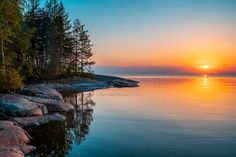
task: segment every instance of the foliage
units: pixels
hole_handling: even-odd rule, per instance
[[[89,31],[85,30],[85,25],[82,25],[78,19],[76,19],[73,24],[73,28],[74,44],[74,53],[73,58],[75,58],[71,60],[74,65],[76,74],[79,70],[80,73],[89,72],[91,72],[91,65],[95,64],[94,63],[94,61],[91,61],[91,58],[93,54],[91,51],[92,44],[89,42],[91,42],[89,38],[88,32]]]
[[[15,90],[16,89],[20,87],[21,87],[22,83],[22,79],[21,76],[20,76],[18,71],[14,69],[7,69],[4,73],[1,69],[0,74],[0,79],[1,77],[0,81],[1,91]]]
[[[5,41],[9,41],[9,38],[13,33],[12,29],[17,25],[20,20],[21,16],[20,15],[19,9],[18,2],[17,0],[1,0],[0,3],[0,39]]]
[[[1,53],[0,59],[1,69],[1,81],[6,86],[0,86],[3,89],[13,89],[17,87],[21,84],[21,81],[28,83],[52,79],[63,76],[89,76],[85,73],[92,73],[91,66],[95,62],[91,60],[92,54],[92,45],[89,37],[88,32],[78,19],[72,24],[62,2],[58,0],[48,0],[45,5],[45,7],[40,7],[40,0],[0,0],[0,31]]]

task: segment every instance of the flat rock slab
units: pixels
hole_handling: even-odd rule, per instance
[[[93,78],[98,81],[106,82],[110,85],[114,87],[139,87],[138,83],[140,82],[128,79],[117,77],[113,76],[97,75],[93,75]]]
[[[50,115],[39,116],[37,117],[22,117],[14,118],[11,120],[15,122],[24,128],[29,128],[38,127],[38,126],[46,124],[52,122],[60,122],[65,121],[65,117],[63,115],[57,113]]]
[[[45,98],[54,99],[61,101],[60,99],[62,99],[61,95],[56,92],[55,90],[62,91],[79,91],[81,92],[86,91],[90,91],[94,90],[99,89],[114,87],[120,87],[118,88],[125,87],[139,87],[138,83],[140,82],[132,80],[118,77],[101,75],[94,75],[90,78],[84,78],[75,76],[70,78],[60,79],[55,82],[48,83],[42,84],[36,84],[28,86],[22,90],[21,94],[27,95],[30,96],[36,96],[41,98]],[[55,89],[53,90],[49,90],[47,89]]]
[[[48,84],[34,84],[36,85],[31,85],[24,88],[20,91],[20,94],[31,96],[42,98],[48,99],[52,99],[64,102],[64,100],[61,94],[56,90],[52,88],[50,88],[46,85]]]
[[[0,147],[0,157],[25,157],[25,155],[32,151],[36,149],[36,147],[28,145],[17,145],[15,146],[10,146],[4,147]]]
[[[106,88],[110,87],[108,86],[110,85],[105,82],[99,82],[91,80],[80,80],[71,82],[63,83],[54,83],[38,84],[33,86],[46,86],[46,87],[54,89],[60,91],[89,91],[99,89]],[[23,93],[21,94],[28,95],[24,93]],[[36,96],[38,97],[37,94]]]
[[[46,106],[43,105],[43,104],[32,102],[28,100],[23,97],[19,97],[18,95],[4,94],[0,94],[0,118],[13,117],[23,117],[36,116],[40,116],[48,113]]]
[[[26,96],[22,96],[25,98],[29,100],[30,101],[37,103],[44,104],[49,112],[66,112],[74,109],[74,106],[68,103],[67,103],[60,101],[52,99],[45,99],[36,97]]]
[[[115,87],[121,87],[119,88],[126,87],[138,87],[138,84],[135,82],[127,80],[121,79],[116,79],[112,80],[112,81],[113,82],[109,83]]]

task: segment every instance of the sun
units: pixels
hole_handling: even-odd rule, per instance
[[[208,70],[209,69],[209,65],[202,65],[200,68],[203,70]]]

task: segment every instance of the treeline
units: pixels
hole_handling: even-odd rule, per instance
[[[28,82],[39,81],[45,79],[71,75],[82,75],[85,73],[91,73],[91,66],[95,63],[91,59],[93,54],[91,50],[92,46],[88,32],[78,19],[72,22],[68,19],[68,14],[65,9],[62,2],[57,0],[48,0],[44,7],[40,7],[40,0],[0,0],[0,30],[1,52],[0,61],[1,59],[0,68],[0,89],[8,89],[20,87],[22,82]]]

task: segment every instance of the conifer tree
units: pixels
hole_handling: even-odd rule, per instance
[[[73,47],[74,45],[74,53],[72,54],[75,54],[71,57],[73,57],[71,61],[71,64],[74,65],[74,72],[77,73],[78,71],[79,56],[80,46],[81,42],[80,44],[80,34],[82,33],[83,29],[81,29],[85,26],[81,25],[81,24],[79,20],[77,18],[73,23],[73,31],[74,43]]]
[[[77,18],[74,22],[73,27],[74,45],[74,53],[75,59],[71,61],[73,63],[75,68],[75,72],[79,71],[81,73],[87,72],[91,72],[91,66],[95,63],[91,58],[93,54],[92,51],[92,46],[91,42],[89,38],[88,32],[89,31],[85,30],[85,25],[82,25],[78,19]]]
[[[91,72],[91,67],[94,63],[91,58],[93,54],[91,50],[92,46],[88,33],[84,26],[76,19],[72,26],[67,13],[61,1],[57,0],[47,0],[45,7],[40,7],[40,0],[0,0],[0,69],[0,78],[4,77],[0,83],[0,89],[4,83],[8,87],[15,87],[20,85],[21,81],[21,76],[23,76],[24,80],[32,81],[32,78],[37,78],[36,81],[45,74],[50,74],[57,76],[60,74],[65,74],[68,72],[75,72],[75,74],[89,72]]]
[[[71,31],[71,27],[70,20],[68,20],[68,13],[66,13],[65,9],[62,3],[63,2],[60,2],[59,7],[57,19],[58,21],[57,29],[58,35],[58,39],[59,57],[59,66],[61,74],[65,69],[66,71],[67,63],[66,61],[68,57],[69,56],[72,54],[73,45]]]

